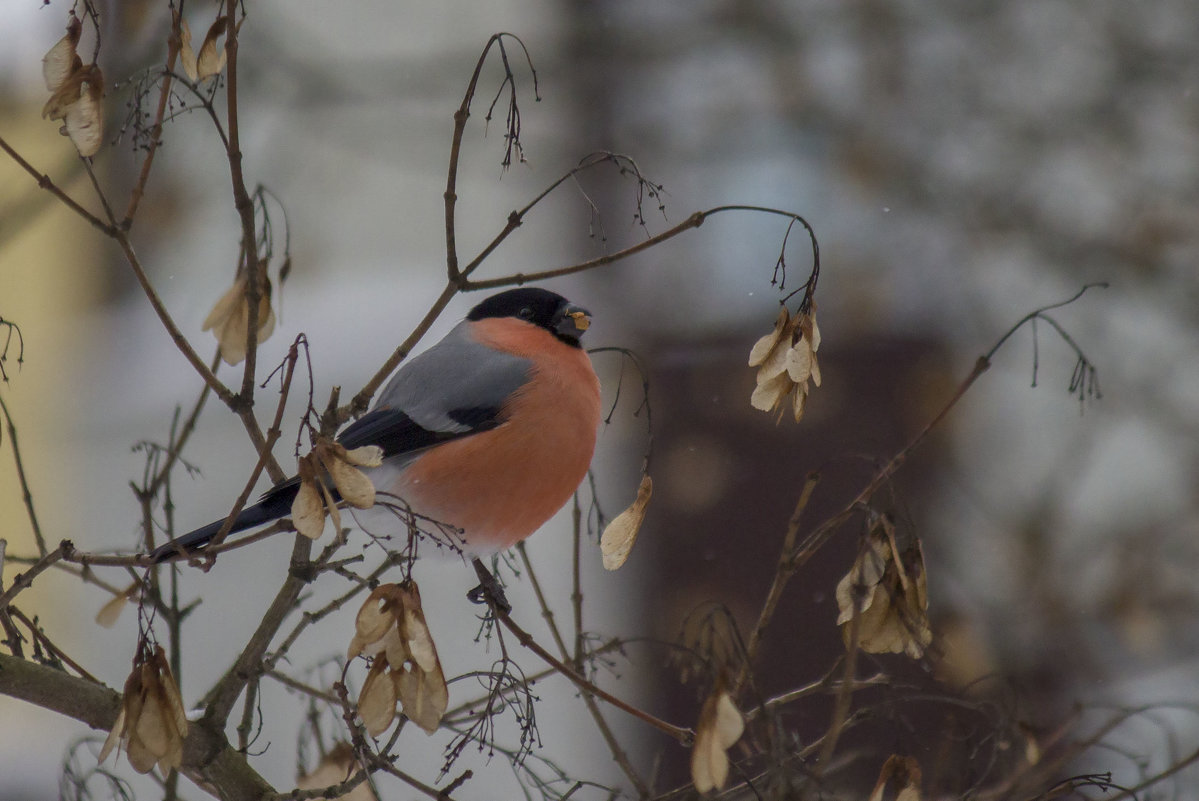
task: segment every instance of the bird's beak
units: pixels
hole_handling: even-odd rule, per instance
[[[555,330],[560,336],[576,340],[589,328],[591,319],[589,312],[581,307],[570,304],[566,304],[558,313],[555,325]]]

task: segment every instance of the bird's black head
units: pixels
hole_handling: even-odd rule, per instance
[[[510,290],[491,296],[474,307],[467,316],[467,320],[476,321],[491,318],[513,317],[546,329],[563,342],[574,347],[579,347],[579,339],[590,323],[590,314],[584,309],[574,305],[561,296],[545,289],[527,287]]]

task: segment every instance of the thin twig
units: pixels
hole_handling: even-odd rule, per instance
[[[679,727],[657,718],[604,691],[548,652],[523,629],[492,599],[488,598],[489,605],[497,620],[515,636],[522,646],[532,651],[559,673],[586,691],[672,737],[684,745],[690,745],[694,738],[694,731],[688,728]],[[475,560],[476,569],[480,571],[480,579],[487,585],[488,580],[493,581],[479,562]]]
[[[49,551],[35,510],[33,498],[26,474],[17,436],[17,431],[10,412],[2,397],[0,397],[0,408],[5,418],[6,428],[8,435],[8,442],[13,454],[19,484],[21,489],[22,497],[30,523],[35,542],[39,555],[44,557]]]
[[[631,761],[602,714],[593,696],[584,688],[580,696],[612,755],[613,759],[624,773],[642,798],[650,796],[650,788],[634,767]],[[551,609],[546,599],[523,542],[517,544],[517,549],[545,620],[563,661],[572,659],[570,653],[556,623]],[[576,663],[575,667],[581,670],[581,665]]]
[[[792,212],[766,207],[739,205],[725,205],[694,213],[678,224],[660,233],[619,251],[569,266],[532,273],[517,273],[504,277],[485,280],[469,280],[464,278],[458,283],[463,292],[497,288],[541,281],[586,271],[619,261],[656,246],[689,230],[700,227],[709,217],[725,212],[744,211],[782,216],[793,220],[802,218]]]
[[[34,621],[30,619],[15,606],[10,605],[5,611],[24,624],[30,631],[33,637],[55,657],[77,672],[80,677],[97,684],[103,683],[88,672],[53,642],[37,626]]]
[[[234,664],[206,696],[205,720],[223,727],[237,698],[249,680],[260,673],[262,658],[282,623],[295,607],[300,593],[308,583],[307,570],[313,540],[297,533],[293,547],[288,576],[265,613],[262,620]]]
[[[820,478],[818,473],[808,473],[788,524],[773,580],[746,648],[746,656],[740,672],[733,685],[733,695],[737,693],[749,676],[756,658],[759,647],[776,610],[785,588],[796,569],[791,558],[798,535],[802,515]]]
[[[0,593],[0,611],[4,610],[19,593],[31,586],[35,578],[55,563],[64,558],[64,553],[73,550],[73,545],[64,539],[58,548],[42,557],[27,570],[15,576],[11,586],[7,589]]]
[[[26,160],[0,136],[0,149],[4,150],[15,162],[34,178],[40,188],[49,192],[80,217],[107,236],[114,236],[116,232],[115,227],[106,223],[98,217],[85,209],[52,181],[48,175],[41,173]]]
[[[170,93],[174,65],[181,48],[180,27],[182,18],[179,11],[174,11],[173,16],[166,59],[154,122],[151,126],[147,151],[142,163],[138,178],[131,191],[129,202],[120,227],[126,231],[130,229],[147,185],[151,168],[161,140],[164,119]]]

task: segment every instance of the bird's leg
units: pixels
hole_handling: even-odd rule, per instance
[[[487,567],[477,558],[472,558],[473,565],[481,583],[469,591],[467,595],[468,599],[474,603],[485,603],[506,614],[512,610],[500,583]]]

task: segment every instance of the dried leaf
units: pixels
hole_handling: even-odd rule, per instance
[[[180,51],[179,56],[185,72],[189,79],[194,82],[198,80],[198,72],[196,55],[191,44],[191,34],[190,29],[186,20],[180,20]]]
[[[145,774],[151,772],[158,762],[158,758],[140,738],[134,731],[127,735],[125,743],[126,757],[130,764],[138,773]]]
[[[112,728],[106,738],[98,757],[98,763],[103,763],[108,756],[118,744],[121,740],[122,734],[125,727],[126,713],[124,704],[122,702],[122,706]]]
[[[188,722],[178,686],[166,660],[165,654],[159,646],[156,650],[155,660],[159,663],[161,674],[161,685],[166,705],[166,710],[168,723],[173,724],[175,731],[179,734],[185,736],[188,728]]]
[[[798,384],[802,384],[808,380],[812,372],[813,354],[805,340],[801,339],[796,345],[787,351],[785,360],[786,370],[791,380]]]
[[[425,671],[418,667],[413,666],[391,672],[404,714],[428,734],[435,733],[448,705],[448,689],[439,665],[434,671]]]
[[[918,659],[933,639],[927,616],[927,587],[922,554],[918,539],[897,559],[888,537],[878,529],[870,533],[867,545],[849,572],[838,583],[836,597],[840,611],[837,621],[841,626],[847,648],[854,647],[850,633],[856,634],[856,646],[869,653],[903,653]]]
[[[789,393],[795,390],[792,406],[793,415],[797,423],[802,417],[809,392],[809,379],[818,387],[822,381],[816,357],[820,335],[815,319],[814,303],[810,311],[790,318],[785,307],[781,310],[773,333],[759,340],[751,351],[750,366],[758,366],[755,390],[751,396],[751,406],[763,411],[773,412],[780,407]]]
[[[291,508],[292,523],[298,533],[315,540],[323,534],[325,519],[325,504],[320,492],[317,488],[314,471],[307,457],[302,457],[299,464],[300,478],[300,486]]]
[[[921,801],[920,787],[922,780],[922,771],[916,758],[892,755],[885,762],[880,772],[879,778],[870,796],[868,801]]]
[[[244,277],[239,277],[233,284],[221,297],[213,307],[202,324],[202,331],[207,331],[221,324],[234,313],[245,293],[246,284]]]
[[[76,62],[73,66],[71,72],[51,95],[42,109],[42,118],[51,120],[64,119],[69,107],[79,100],[89,72],[76,57]]]
[[[100,84],[88,82],[83,84],[81,97],[66,109],[64,123],[67,134],[81,156],[90,157],[96,154],[103,142],[103,119],[100,101],[101,93]]]
[[[371,737],[377,737],[389,728],[396,714],[397,694],[395,684],[390,676],[385,674],[386,662],[382,660],[376,660],[363,685],[357,704],[358,714]]]
[[[816,304],[813,302],[810,313],[801,320],[800,326],[804,336],[810,342],[811,350],[815,353],[819,349],[821,342],[821,335],[819,327],[816,320]]]
[[[398,669],[411,660],[411,655],[406,638],[401,636],[398,626],[393,626],[386,633],[383,639],[377,644],[378,652],[383,653],[389,665],[393,668]]]
[[[728,776],[729,762],[726,751],[739,739],[744,730],[744,720],[728,693],[723,689],[722,682],[718,682],[717,686],[705,702],[701,710],[691,757],[691,770],[692,782],[700,793],[723,788]]]
[[[312,771],[299,777],[296,782],[296,790],[315,790],[338,785],[348,780],[358,770],[358,763],[351,746],[343,741],[335,744]],[[378,801],[369,781],[362,781],[346,794],[337,797],[337,801]],[[322,801],[323,797],[315,801]]]
[[[317,447],[317,451],[342,499],[351,506],[364,509],[374,506],[376,491],[374,485],[366,475],[345,460],[346,448],[337,444],[321,442]]]
[[[409,656],[414,663],[423,670],[428,671],[436,669],[439,663],[436,648],[424,619],[423,610],[417,609],[405,609],[405,618],[404,625]]]
[[[748,365],[752,367],[758,366],[764,363],[774,350],[789,327],[789,314],[786,307],[782,307],[776,321],[772,332],[758,340],[751,349]]]
[[[1025,736],[1025,744],[1024,755],[1027,762],[1031,765],[1037,765],[1040,761],[1042,757],[1042,753],[1040,745],[1030,731],[1023,727],[1021,729]]]
[[[228,364],[235,365],[244,360],[246,355],[246,343],[249,326],[249,305],[245,293],[247,288],[248,276],[244,271],[215,304],[202,325],[202,330],[213,330],[219,343],[222,357]],[[276,320],[271,305],[271,283],[267,278],[263,282],[259,300],[258,323],[258,340],[260,344],[270,337],[274,329]]]
[[[329,489],[323,480],[318,479],[318,484],[324,500],[326,509],[332,521],[334,532],[334,537],[340,537],[342,529],[340,513],[336,501],[333,497]]]
[[[76,17],[72,16],[67,28],[67,32],[46,54],[43,58],[43,75],[47,90],[54,92],[59,88],[72,72],[77,62],[76,49],[81,36],[82,22]]]
[[[771,378],[758,384],[751,396],[751,406],[762,411],[771,412],[777,407],[791,390],[793,386],[788,374],[784,371]]]
[[[201,81],[219,74],[223,69],[226,63],[226,53],[223,47],[218,50],[216,41],[225,31],[229,21],[227,16],[219,16],[209,29],[202,44],[196,60],[196,80]]]
[[[718,694],[715,706],[715,728],[716,740],[722,748],[728,749],[739,740],[744,731],[745,726],[743,717],[727,692],[722,691]]]
[[[600,545],[604,568],[611,571],[616,570],[624,564],[636,540],[640,528],[644,520],[648,504],[652,495],[652,480],[648,474],[642,476],[636,498],[633,503],[606,526],[601,536]]]
[[[123,741],[128,761],[140,773],[148,773],[157,765],[164,774],[182,764],[182,742],[186,736],[188,725],[176,683],[170,671],[163,649],[158,645],[151,653],[146,645],[141,645],[132,671],[125,684],[121,711],[101,751],[100,760],[104,760],[117,744]]]
[[[806,385],[800,385],[796,387],[793,399],[793,404],[792,408],[794,420],[798,422],[801,420],[806,407],[806,403],[809,393]]]
[[[382,640],[387,631],[395,625],[395,619],[389,601],[392,585],[383,585],[373,590],[361,607],[356,617],[355,624],[356,631],[355,640],[360,639],[364,645],[375,643]],[[348,654],[351,659],[362,651]]]
[[[379,467],[382,463],[384,452],[382,448],[376,445],[366,445],[353,449],[347,450],[342,447],[343,454],[342,458],[351,465],[362,467]]]
[[[113,597],[102,606],[95,617],[95,622],[105,628],[113,627],[139,585],[135,583],[129,586],[125,591]]]
[[[146,695],[141,712],[133,728],[136,736],[154,758],[154,763],[168,752],[170,747],[170,731],[167,727],[165,717],[166,713],[160,687],[155,683],[146,687]]]

